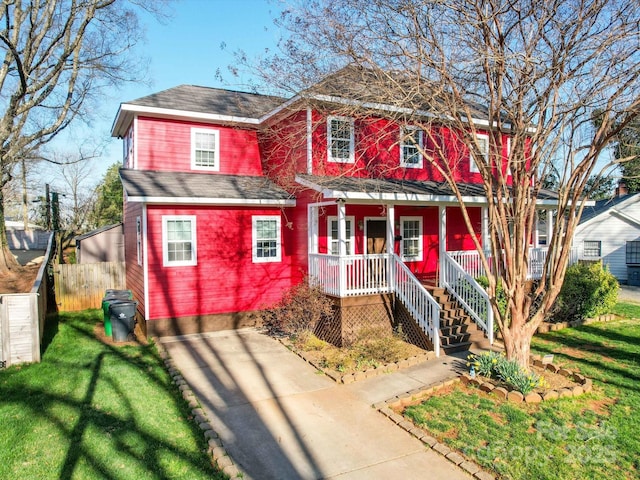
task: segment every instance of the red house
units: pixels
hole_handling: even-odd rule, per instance
[[[124,158],[121,176],[125,193],[124,224],[128,287],[139,301],[139,320],[148,334],[169,335],[234,328],[256,324],[252,313],[275,304],[285,291],[308,276],[336,301],[336,317],[321,327],[321,334],[338,344],[366,323],[390,327],[400,321],[417,343],[436,351],[457,343],[468,345],[469,335],[454,313],[442,311],[442,301],[436,301],[424,284],[445,287],[491,340],[493,335],[491,313],[484,291],[472,279],[478,275],[473,234],[484,245],[486,236],[486,200],[474,159],[444,125],[434,127],[455,168],[456,180],[464,194],[474,232],[470,235],[455,197],[421,152],[428,149],[426,134],[410,122],[389,119],[389,106],[367,107],[367,115],[347,116],[335,106],[355,102],[350,89],[329,89],[329,80],[290,99],[209,88],[183,85],[120,105],[111,134],[124,140]],[[478,134],[479,145],[489,147],[489,135],[501,135],[502,155],[507,158],[510,138],[500,131]],[[552,207],[552,193],[540,208]],[[347,69],[329,79],[334,81],[349,73]]]

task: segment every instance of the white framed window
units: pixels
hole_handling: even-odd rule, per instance
[[[422,232],[422,217],[410,217],[400,217],[401,231],[402,238],[401,245],[402,261],[423,261]]]
[[[219,131],[213,129],[191,128],[191,166],[192,170],[200,170],[219,171],[220,166],[219,163],[220,150],[219,141]]]
[[[327,229],[328,233],[328,253],[331,255],[339,255],[338,228],[338,220],[337,216],[329,216],[328,219]],[[346,216],[346,255],[354,255],[354,226],[355,222],[353,216]]]
[[[583,242],[583,256],[586,258],[601,258],[601,241],[585,240]]]
[[[481,162],[488,165],[489,157],[489,136],[486,134],[476,134],[476,142],[478,147],[480,151],[481,157],[480,159],[476,159],[472,153],[470,156],[470,172],[475,173],[479,173],[478,162]]]
[[[281,262],[281,220],[279,216],[252,216],[252,259],[254,263],[277,262]]]
[[[403,126],[401,130],[400,159],[400,166],[406,168],[423,168],[423,157],[421,153],[423,145],[423,131],[417,127],[413,126]]]
[[[193,215],[178,215],[176,216],[162,216],[162,223],[163,255],[163,266],[190,266],[197,265],[196,246],[196,217]]]
[[[137,261],[138,265],[142,265],[142,230],[141,217],[137,215],[136,220],[136,239],[137,257]]]
[[[328,118],[327,130],[328,146],[328,162],[350,163],[354,163],[355,157],[354,122],[352,118],[346,117],[332,116]]]

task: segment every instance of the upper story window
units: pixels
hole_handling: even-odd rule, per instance
[[[423,145],[423,131],[416,127],[409,126],[401,127],[400,166],[406,168],[423,168],[423,157],[421,153]]]
[[[219,163],[220,150],[219,141],[219,131],[211,129],[191,128],[191,168],[194,170],[204,170],[219,171],[220,166]]]
[[[328,249],[330,255],[339,255],[338,226],[338,218],[335,216],[330,216],[328,219],[329,242]],[[346,219],[346,233],[345,237],[346,249],[346,255],[354,255],[354,217],[349,215]]]
[[[476,159],[473,154],[470,157],[470,172],[475,173],[479,173],[478,162],[484,163],[485,165],[488,164],[489,158],[489,136],[486,134],[476,134],[476,142],[481,154],[481,158]]]
[[[252,216],[252,259],[254,263],[277,262],[281,262],[281,221],[279,216]]]
[[[162,223],[163,255],[163,266],[189,266],[197,264],[196,253],[196,217],[191,215],[181,215],[179,216],[162,216]]]
[[[142,265],[142,228],[141,217],[137,215],[136,220],[136,243],[137,257],[137,261],[138,265]]]
[[[354,150],[354,123],[352,118],[344,117],[334,117],[328,117],[328,161],[333,162],[350,163],[354,163],[355,159]]]
[[[422,261],[423,257],[422,240],[422,217],[401,217],[402,241],[401,247],[402,259],[404,261]]]

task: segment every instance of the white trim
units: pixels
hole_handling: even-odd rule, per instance
[[[327,161],[333,163],[348,163],[350,164],[355,162],[355,130],[354,119],[350,117],[340,116],[327,116]],[[332,129],[331,127],[333,121],[346,122],[349,124],[349,131],[350,135],[349,140],[349,156],[347,159],[341,158],[334,158],[332,152],[332,143],[333,139],[331,133]],[[346,139],[344,138],[340,138],[336,140],[345,141]]]
[[[421,152],[423,148],[424,134],[423,130],[419,127],[414,125],[405,125],[400,127],[400,166],[404,168],[421,169],[424,167],[424,158]],[[418,155],[419,159],[418,163],[406,163],[405,152],[405,147],[413,147],[414,145],[418,145]],[[418,133],[417,143],[405,144],[406,136],[404,133],[406,131],[413,131]]]
[[[306,147],[307,173],[312,175],[313,167],[313,155],[312,132],[312,112],[311,108],[307,108],[306,117]]]
[[[483,157],[482,159],[485,165],[488,165],[489,160],[490,142],[489,135],[484,133],[475,133],[476,140],[481,140],[481,139],[486,141],[486,151],[483,152],[481,151]],[[480,170],[472,152],[470,150],[469,159],[469,169],[470,173],[480,173]],[[502,151],[501,153],[501,159],[502,157]]]
[[[136,242],[137,264],[142,267],[142,221],[141,216],[136,216]]]
[[[148,249],[148,238],[147,205],[143,203],[142,208],[143,243],[143,273],[144,317],[145,321],[149,320],[150,316],[149,309],[150,309],[149,298],[149,282]]]
[[[162,240],[163,262],[164,267],[193,266],[197,265],[197,248],[196,215],[162,215]],[[169,260],[168,255],[167,223],[171,221],[191,221],[191,249],[192,255],[190,260]]]
[[[220,171],[220,132],[218,129],[195,127],[191,127],[190,132],[190,148],[191,170],[202,171]],[[196,135],[203,134],[214,136],[214,147],[213,151],[214,157],[214,166],[200,165],[196,165]]]
[[[281,219],[280,215],[254,215],[252,218],[252,259],[253,263],[264,263],[281,262],[282,258],[282,242]],[[276,257],[258,257],[257,250],[257,232],[256,227],[258,221],[276,221]]]
[[[423,244],[424,240],[423,227],[423,217],[419,216],[400,216],[400,233],[402,236],[400,247],[400,256],[404,262],[419,262],[423,261]],[[405,240],[404,233],[404,223],[409,221],[413,222],[418,221],[418,255],[414,257],[406,257],[404,251],[404,244]]]
[[[158,197],[132,196],[127,199],[133,202],[142,202],[152,204],[182,204],[205,205],[216,206],[255,205],[270,205],[290,207],[296,205],[296,199],[290,199],[283,200],[279,199],[240,199],[218,198],[214,197],[210,198],[180,197]]]
[[[631,216],[620,211],[616,208],[613,208],[610,212],[611,215],[617,216],[622,219],[636,226],[636,227],[640,227],[640,220]]]
[[[345,239],[351,247],[351,253],[346,248],[346,255],[355,255],[355,216],[349,215],[351,216],[345,216],[345,233],[346,231],[346,224],[351,223],[351,235]],[[327,253],[331,255],[336,255],[339,253],[332,253],[331,245],[335,242],[335,243],[339,242],[339,238],[333,239],[332,234],[331,224],[334,220],[338,224],[338,215],[333,215],[331,216],[327,216]],[[338,245],[338,251],[339,249],[339,243]]]

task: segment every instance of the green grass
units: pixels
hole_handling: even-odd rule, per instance
[[[451,394],[431,397],[421,405],[408,408],[405,414],[449,446],[462,452],[484,467],[495,472],[503,478],[522,479],[605,479],[612,480],[640,477],[640,365],[640,322],[636,320],[624,320],[615,322],[592,324],[536,336],[533,343],[534,354],[554,353],[554,363],[578,370],[594,380],[594,391],[577,398],[553,400],[537,405],[517,405],[498,400],[475,389],[471,390],[458,385]]]
[[[614,307],[611,312],[622,317],[633,319],[640,319],[640,304],[636,303],[626,302],[618,302]]]
[[[49,341],[40,364],[14,366],[0,373],[0,478],[13,479],[144,479],[157,478],[168,479],[227,478],[211,466],[202,433],[188,418],[188,409],[163,367],[154,346],[109,346],[98,341],[93,334],[94,325],[101,317],[101,311],[88,311],[77,314],[62,314],[56,319],[48,320],[45,344]]]

